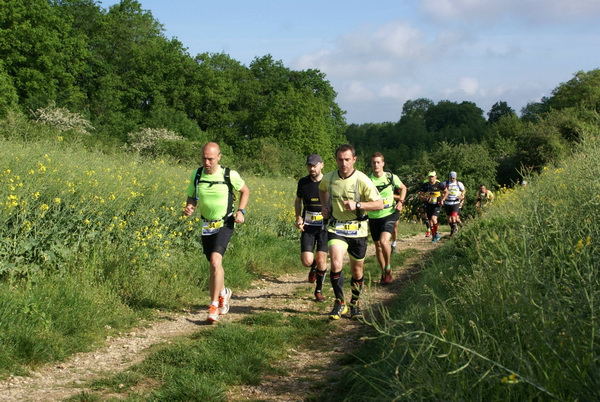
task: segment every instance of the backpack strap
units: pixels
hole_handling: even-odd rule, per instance
[[[226,218],[233,213],[233,205],[236,199],[236,197],[232,183],[231,184],[230,168],[224,167],[224,181],[218,181],[202,180],[201,178],[203,170],[202,166],[197,169],[194,182],[195,192],[195,199],[198,200],[199,199],[198,190],[198,183],[207,183],[211,186],[217,184],[224,184],[228,186],[228,202],[227,213],[224,218]]]

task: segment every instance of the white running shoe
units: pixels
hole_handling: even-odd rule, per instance
[[[218,322],[219,320],[219,311],[218,307],[211,304],[209,307],[208,315],[207,317],[207,321],[210,323]]]
[[[219,302],[219,314],[222,315],[227,314],[229,310],[229,302],[232,295],[232,291],[228,288],[225,288],[225,295],[220,295],[218,300]]]

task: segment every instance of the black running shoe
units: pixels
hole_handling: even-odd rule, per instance
[[[342,316],[344,314],[348,311],[347,307],[343,302],[338,299],[336,299],[332,310],[329,314],[329,318],[333,320],[339,320]]]
[[[355,304],[350,306],[350,318],[353,320],[357,320],[363,317],[363,314],[358,304],[358,303]]]

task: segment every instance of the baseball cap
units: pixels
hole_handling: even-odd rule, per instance
[[[431,171],[428,173],[428,177],[437,176],[436,172],[435,171]]]
[[[319,163],[323,162],[323,161],[320,155],[316,154],[312,154],[307,157],[307,159],[306,164],[315,165],[316,165]]]
[[[450,178],[457,178],[457,173],[453,171],[451,171],[449,175],[450,175]]]

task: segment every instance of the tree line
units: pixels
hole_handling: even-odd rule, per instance
[[[95,0],[3,0],[0,9],[0,117],[15,112],[38,119],[46,118],[54,110],[63,111],[61,116],[79,116],[88,122],[84,131],[91,132],[85,142],[105,150],[126,145],[152,156],[168,154],[184,162],[198,162],[199,145],[208,140],[220,141],[227,162],[258,174],[302,175],[303,156],[314,151],[323,155],[328,166],[334,167],[333,152],[340,143],[348,142],[354,145],[366,170],[371,152],[380,151],[385,155],[387,165],[411,187],[421,183],[427,171],[437,170],[442,178],[451,170],[457,171],[461,179],[473,189],[481,182],[489,186],[512,185],[520,180],[525,172],[535,171],[562,158],[585,127],[597,127],[600,98],[600,71],[579,72],[553,90],[552,95],[522,108],[520,117],[504,100],[498,102],[486,113],[472,102],[433,101],[425,98],[406,101],[397,122],[346,124],[343,110],[335,102],[337,95],[323,73],[315,69],[294,71],[268,55],[256,57],[247,67],[224,53],[190,55],[182,43],[165,36],[163,26],[136,0],[125,0],[104,10]]]
[[[166,151],[190,158],[199,151],[196,145],[209,139],[221,142],[226,152],[243,162],[244,158],[257,157],[277,165],[295,155],[316,152],[330,152],[343,140],[344,114],[335,102],[336,93],[323,74],[317,70],[293,71],[268,55],[257,57],[247,67],[225,54],[204,53],[192,56],[178,40],[165,38],[163,26],[136,0],[125,0],[105,10],[92,0],[3,0],[0,12],[0,114],[15,109],[27,114],[52,104],[80,114],[89,120],[94,129],[93,136],[98,143],[119,145],[127,142],[128,134],[146,128],[168,129],[184,139],[183,143],[162,144]]]

